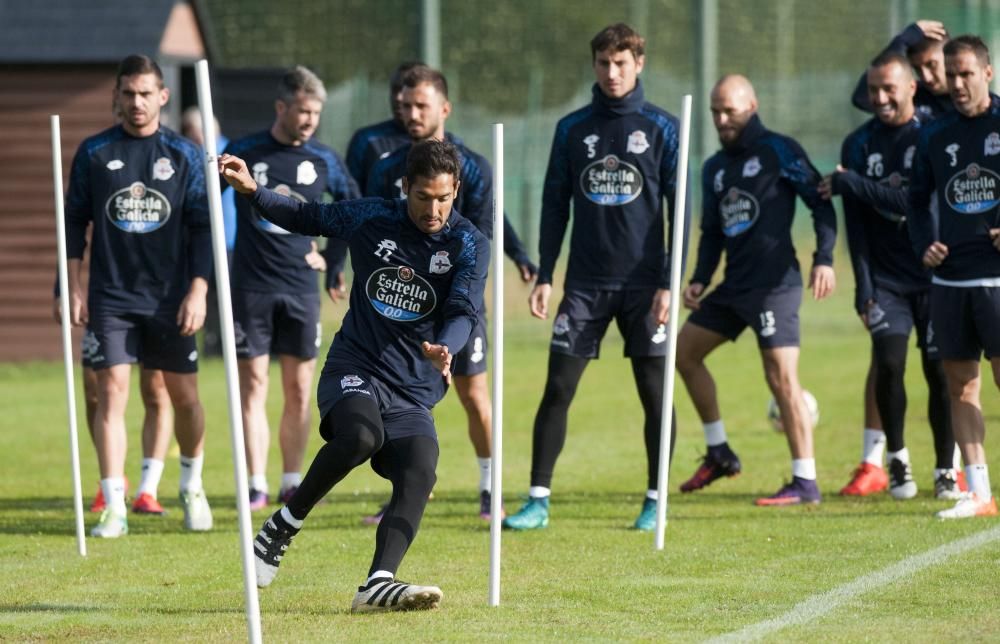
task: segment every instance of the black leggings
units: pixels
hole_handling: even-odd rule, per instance
[[[589,359],[570,356],[552,352],[549,357],[548,372],[545,390],[535,420],[533,435],[531,486],[551,487],[555,465],[566,439],[568,409]],[[647,456],[647,489],[656,489],[659,463],[660,430],[663,404],[662,387],[665,359],[658,357],[632,358],[632,370],[645,416],[644,427],[644,438]],[[675,412],[672,427],[670,453],[672,457],[677,433]]]
[[[889,452],[897,452],[905,446],[904,435],[904,421],[907,404],[904,379],[908,348],[908,336],[890,335],[877,338],[874,342],[874,354],[876,365],[876,400],[886,436],[887,448]],[[952,468],[955,444],[950,419],[948,393],[943,369],[939,360],[930,360],[925,350],[921,349],[921,358],[924,375],[928,386],[928,416],[933,435],[937,468]]]
[[[299,487],[287,505],[292,515],[298,519],[305,519],[314,506],[341,480],[354,468],[370,459],[374,470],[393,484],[392,496],[376,532],[376,547],[369,574],[380,569],[395,574],[405,553],[415,538],[430,494],[436,481],[435,473],[439,452],[435,438],[421,435],[386,441],[381,417],[376,403],[368,397],[354,396],[340,401],[321,421],[320,434],[327,442],[319,451]]]

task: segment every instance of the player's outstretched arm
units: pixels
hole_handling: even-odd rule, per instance
[[[238,193],[247,195],[252,194],[256,191],[258,187],[256,182],[249,171],[244,160],[236,156],[224,153],[219,159],[219,172],[227,183],[235,189]]]

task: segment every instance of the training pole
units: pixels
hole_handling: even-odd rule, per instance
[[[82,556],[87,556],[84,528],[79,452],[72,341],[69,301],[68,274],[63,189],[60,118],[57,114],[50,116],[54,196],[57,241],[61,328],[62,336],[71,460],[72,482],[78,552]]]
[[[262,636],[253,549],[253,537],[250,514],[241,405],[235,348],[228,263],[225,241],[217,151],[217,137],[209,77],[208,61],[200,60],[196,64],[197,95],[201,114],[204,140],[206,185],[210,213],[212,245],[223,354],[226,376],[228,407],[239,529],[245,596],[245,604],[249,643],[260,644]]]
[[[683,97],[675,200],[674,207],[673,235],[670,254],[671,270],[667,357],[665,367],[659,457],[657,511],[655,534],[655,549],[663,550],[668,496],[667,487],[669,473],[671,437],[674,430],[672,426],[675,379],[676,347],[679,321],[682,263],[685,242],[687,182],[692,98],[690,94]]]
[[[503,298],[504,281],[503,277],[504,217],[504,189],[503,124],[493,124],[493,192],[494,196],[493,213],[492,275],[493,281],[493,324],[492,345],[493,351],[492,386],[492,438],[490,548],[489,606],[498,606],[500,602],[500,582],[502,499],[502,439],[503,417],[503,338],[504,313]]]

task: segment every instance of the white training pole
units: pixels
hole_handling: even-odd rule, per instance
[[[78,438],[73,355],[69,306],[68,269],[67,265],[62,166],[60,117],[56,115],[50,115],[55,213],[56,221],[61,324],[70,444],[76,530],[78,551],[81,556],[87,555],[84,526]]]
[[[502,439],[503,417],[503,296],[504,282],[503,278],[504,214],[504,189],[503,124],[493,124],[493,192],[494,196],[493,215],[492,271],[493,284],[493,324],[492,345],[493,351],[492,390],[492,443],[490,547],[489,601],[490,606],[498,606],[500,601],[500,580],[502,501]]]
[[[206,185],[210,212],[212,244],[218,305],[227,388],[228,407],[240,538],[249,642],[256,644],[261,642],[261,625],[252,540],[254,536],[251,525],[241,405],[235,348],[229,274],[223,221],[220,182],[217,161],[217,142],[207,59],[196,62],[197,95],[203,123]]]
[[[672,426],[672,414],[675,384],[676,347],[679,321],[682,262],[685,240],[687,183],[692,99],[691,95],[685,95],[683,99],[676,186],[674,205],[673,235],[670,254],[671,270],[667,357],[665,368],[659,459],[657,513],[655,533],[655,546],[657,550],[663,550],[666,518],[671,435],[674,430]]]

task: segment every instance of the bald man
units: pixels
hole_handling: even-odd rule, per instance
[[[711,93],[711,113],[723,148],[703,165],[703,218],[696,268],[690,284],[683,291],[684,305],[693,311],[681,329],[677,344],[677,366],[701,420],[708,449],[702,464],[691,479],[681,486],[682,493],[701,489],[719,478],[739,474],[742,463],[728,444],[713,379],[704,362],[707,356],[725,341],[734,340],[749,326],[757,336],[767,382],[775,398],[792,456],[792,481],[770,496],[756,500],[758,506],[778,506],[820,502],[821,494],[817,486],[811,424],[798,379],[799,333],[798,311],[802,296],[802,280],[791,233],[796,196],[802,198],[812,211],[817,242],[809,282],[815,300],[826,298],[836,286],[831,258],[836,236],[835,210],[816,192],[821,178],[798,143],[790,138],[767,130],[757,115],[757,100],[752,84],[742,75],[723,76]],[[706,297],[706,289],[724,251],[727,259],[724,280]]]

